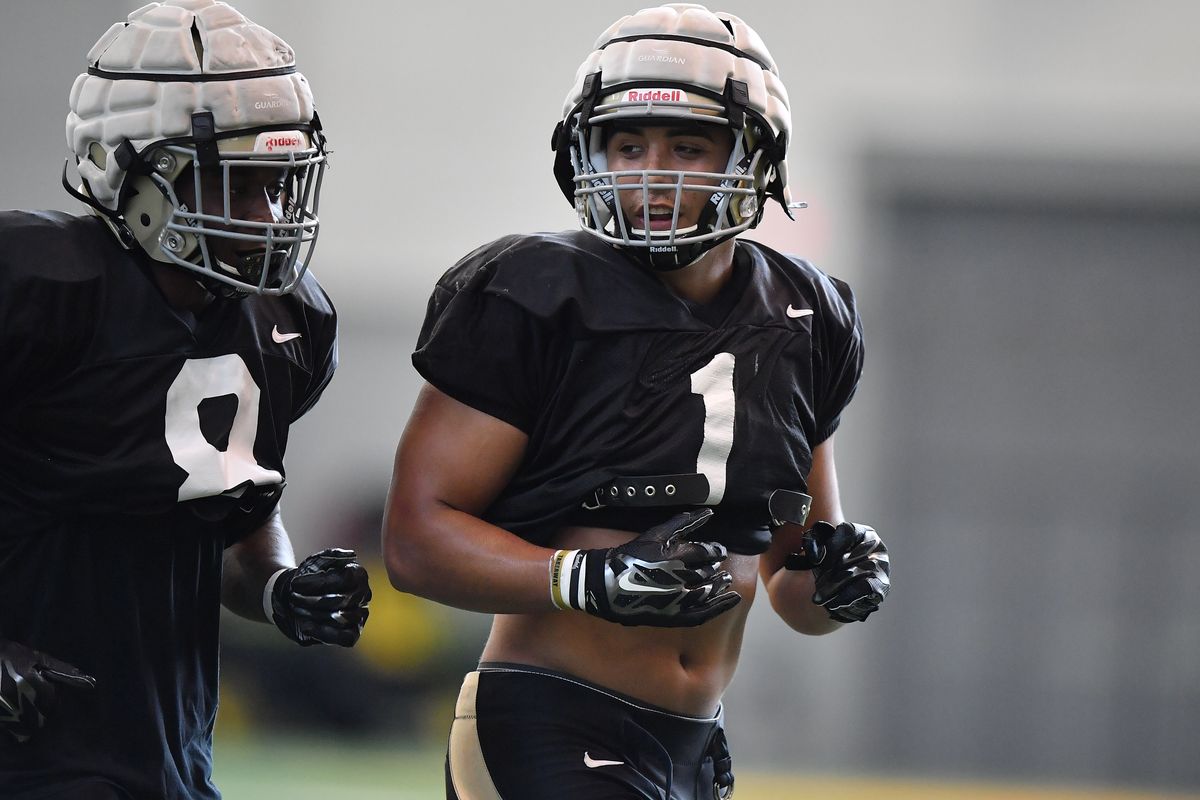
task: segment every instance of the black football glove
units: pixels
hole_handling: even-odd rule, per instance
[[[686,538],[712,516],[712,509],[684,512],[646,531],[630,542],[608,549],[557,551],[551,561],[551,593],[554,604],[561,609],[574,608],[607,620],[629,626],[685,627],[699,625],[735,606],[742,597],[730,587],[732,580],[729,572],[719,569],[728,554],[721,544],[690,541]]]
[[[45,724],[47,716],[52,714],[57,704],[57,687],[62,686],[81,689],[93,689],[96,684],[95,679],[67,663],[12,641],[0,640],[0,730],[9,734],[18,742],[26,742]]]
[[[366,571],[357,561],[354,550],[330,548],[309,556],[296,567],[284,571],[276,578],[270,594],[271,619],[284,634],[301,645],[330,644],[352,647],[359,638],[367,618],[371,592]]]
[[[862,621],[879,608],[890,588],[890,564],[887,549],[875,530],[869,526],[843,522],[836,526],[821,520],[805,532],[801,540],[802,552],[790,554],[785,561],[785,568],[795,570],[813,570],[815,582],[814,603],[825,607],[830,617],[839,622]]]

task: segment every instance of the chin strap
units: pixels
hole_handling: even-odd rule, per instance
[[[74,198],[88,206],[90,210],[104,221],[122,246],[128,250],[133,250],[137,243],[135,236],[120,214],[101,205],[92,195],[86,183],[82,184],[83,192],[75,188],[68,179],[68,170],[71,160],[65,159],[61,177],[63,188]]]

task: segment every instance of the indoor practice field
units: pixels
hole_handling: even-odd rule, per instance
[[[437,745],[423,746],[400,742],[351,743],[346,740],[295,739],[273,736],[266,738],[217,737],[214,777],[226,800],[335,800],[439,800],[444,797],[442,751]],[[1053,786],[900,778],[788,774],[783,771],[738,770],[735,797],[739,800],[856,800],[860,798],[885,798],[889,800],[1196,800],[1200,795],[1080,786]]]

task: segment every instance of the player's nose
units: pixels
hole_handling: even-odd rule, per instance
[[[646,169],[651,170],[666,170],[672,168],[670,147],[668,143],[654,139],[647,142],[645,158]]]
[[[648,171],[669,171],[676,168],[670,155],[670,149],[666,144],[656,141],[652,141],[647,145],[645,167]],[[665,175],[650,175],[649,180],[650,189],[648,193],[651,204],[657,204],[664,200],[673,202],[675,191],[675,182],[671,176]]]

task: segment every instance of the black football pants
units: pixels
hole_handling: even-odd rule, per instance
[[[711,800],[714,796],[714,762],[719,764],[722,775],[731,773],[719,714],[712,718],[688,717],[650,706],[566,675],[521,665],[485,663],[465,677],[451,732],[446,767],[448,800]]]

